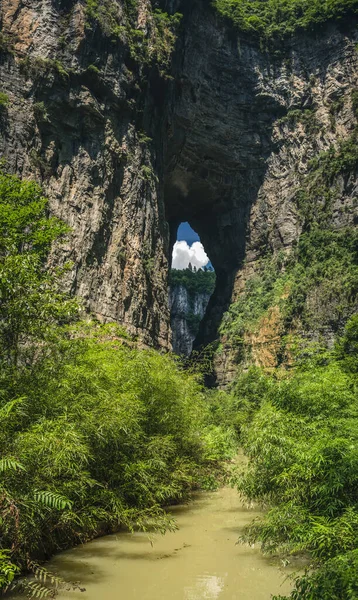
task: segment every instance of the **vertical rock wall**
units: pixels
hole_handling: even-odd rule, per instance
[[[6,168],[22,177],[31,177],[41,183],[50,200],[51,211],[69,224],[72,232],[67,243],[55,250],[54,261],[74,263],[67,280],[68,289],[82,298],[84,307],[103,321],[117,320],[148,344],[170,348],[170,334],[167,286],[168,227],[165,220],[160,182],[162,168],[162,117],[158,103],[154,103],[150,85],[166,86],[156,68],[135,61],[128,39],[114,36],[94,21],[89,25],[84,3],[73,0],[66,2],[46,0],[28,3],[21,0],[4,0],[1,4],[0,90],[8,96],[9,102],[1,115],[0,153],[5,160]],[[151,39],[151,3],[143,1],[139,5],[137,30]],[[126,25],[123,2],[111,2],[111,10],[116,12],[116,19]]]
[[[176,79],[174,106],[168,143],[166,187],[167,214],[169,221],[188,220],[200,236],[217,274],[217,286],[210,302],[205,324],[198,339],[198,344],[216,339],[223,312],[240,293],[248,277],[254,273],[260,258],[270,251],[289,253],[297,241],[302,230],[302,221],[293,198],[308,170],[309,161],[351,135],[358,123],[352,105],[352,93],[358,86],[358,55],[356,47],[357,34],[355,28],[343,31],[329,24],[315,36],[302,34],[275,53],[263,51],[251,40],[244,36],[233,34],[204,3],[195,2],[187,18],[185,33],[178,50],[180,75]],[[356,176],[354,172],[348,179],[341,182],[342,192],[333,211],[332,226],[339,228],[353,222],[357,215],[355,202]]]
[[[177,355],[190,356],[199,328],[199,324],[204,317],[210,298],[211,294],[197,292],[190,294],[185,286],[182,285],[170,286],[169,295],[169,304],[171,319],[172,340],[173,350]]]

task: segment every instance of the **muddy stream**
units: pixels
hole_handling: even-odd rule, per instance
[[[141,533],[121,533],[104,537],[58,555],[49,563],[48,568],[71,582],[79,581],[83,591],[61,591],[57,598],[61,600],[263,600],[269,600],[272,594],[288,594],[292,586],[287,577],[290,571],[278,562],[261,556],[259,549],[236,543],[243,526],[259,513],[244,507],[236,491],[226,487],[216,492],[199,494],[189,505],[173,507],[172,512],[180,529],[176,532],[152,536],[152,544],[146,535]]]

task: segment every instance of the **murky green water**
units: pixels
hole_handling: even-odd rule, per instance
[[[217,492],[200,494],[189,506],[179,506],[172,509],[180,529],[176,532],[154,537],[151,544],[146,535],[139,533],[134,534],[124,533],[104,537],[59,555],[49,563],[49,569],[61,575],[68,581],[80,581],[85,591],[64,591],[59,593],[58,600],[257,600],[269,600],[273,593],[288,593],[292,585],[286,579],[288,572],[262,556],[258,549],[236,544],[241,529],[257,514],[243,506],[235,490],[225,488]]]

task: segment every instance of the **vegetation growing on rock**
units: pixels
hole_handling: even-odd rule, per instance
[[[358,14],[358,0],[214,0],[214,5],[221,15],[231,20],[235,26],[244,31],[258,35],[267,39],[280,39],[292,35],[298,31],[311,30],[330,20],[338,20],[349,15]]]
[[[191,295],[198,293],[212,294],[215,288],[216,276],[214,271],[199,269],[194,271],[193,269],[188,268],[183,270],[175,269],[171,269],[169,276],[169,284],[171,287],[183,285]]]
[[[169,283],[171,295],[173,303],[172,309],[171,322],[173,333],[173,341],[174,349],[178,354],[182,353],[185,347],[187,352],[190,354],[192,347],[192,339],[195,339],[199,331],[200,323],[203,318],[209,299],[215,288],[216,276],[214,271],[188,268],[181,270],[171,269],[169,275]],[[183,331],[174,331],[177,327],[181,328],[184,322],[190,339],[186,340],[182,339]],[[177,307],[176,297],[182,294],[183,290],[186,303],[185,308],[179,300],[179,312]]]
[[[310,162],[308,172],[302,179],[301,185],[295,194],[294,199],[301,218],[302,231],[292,252],[288,254],[281,253],[275,254],[269,253],[261,259],[260,266],[254,275],[248,279],[244,290],[237,301],[231,305],[223,320],[222,333],[227,335],[236,349],[238,361],[244,359],[246,351],[250,351],[250,335],[260,328],[260,322],[276,307],[279,311],[282,328],[281,334],[282,338],[277,360],[287,360],[287,348],[293,340],[283,336],[300,332],[317,339],[328,332],[333,336],[340,332],[347,320],[357,310],[358,278],[358,236],[356,227],[352,225],[336,229],[333,224],[334,203],[340,195],[340,179],[355,171],[358,165],[357,142],[357,133],[355,129],[350,137],[320,154]]]
[[[0,92],[0,111],[1,111],[6,108],[9,102],[9,98],[8,95],[3,92]]]
[[[138,12],[139,8],[136,0],[127,0],[122,4],[107,0],[86,0],[87,27],[92,28],[95,23],[99,24],[103,33],[114,40],[123,39],[128,45],[132,58],[141,64],[157,64],[163,75],[170,66],[170,61],[176,39],[176,33],[182,16],[179,12],[171,15],[158,8],[153,8],[149,1],[145,7],[145,24],[138,25]]]

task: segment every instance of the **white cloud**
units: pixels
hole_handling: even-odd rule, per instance
[[[177,269],[183,269],[187,268],[190,262],[193,267],[201,268],[207,265],[209,261],[209,257],[207,255],[201,242],[194,242],[190,247],[186,241],[177,241],[174,246],[173,251],[172,268]]]

